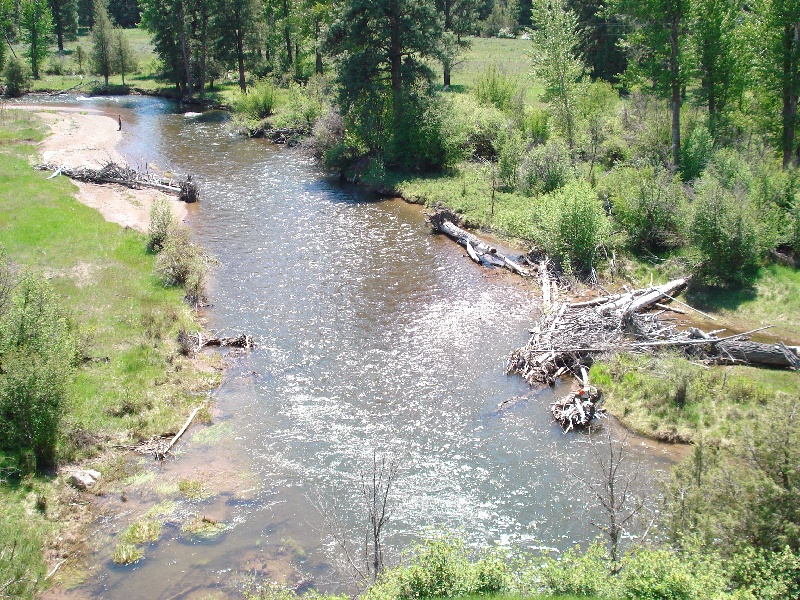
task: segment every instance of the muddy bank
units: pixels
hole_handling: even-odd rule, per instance
[[[34,111],[50,128],[51,134],[38,146],[43,162],[75,167],[83,165],[98,168],[110,160],[123,165],[126,161],[116,149],[126,134],[124,121],[120,132],[118,120],[98,112],[78,107],[45,108],[37,105],[19,104],[14,109]],[[134,190],[121,185],[74,182],[79,190],[76,198],[82,203],[98,211],[106,220],[145,233],[148,227],[150,209],[157,198],[167,198],[171,203],[173,214],[178,221],[185,222],[187,215],[186,205],[172,196],[150,189]]]

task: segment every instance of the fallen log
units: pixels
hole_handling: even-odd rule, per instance
[[[490,245],[473,234],[456,225],[457,216],[447,211],[438,211],[428,216],[428,220],[434,230],[445,234],[466,249],[470,258],[481,264],[487,263],[495,265],[499,262],[504,267],[513,272],[525,277],[531,276],[531,272],[518,262],[498,251],[496,247]]]
[[[604,410],[598,406],[602,401],[602,393],[595,387],[582,385],[578,390],[563,397],[550,404],[550,409],[555,422],[559,423],[565,433],[575,428],[588,426],[595,417],[604,415]]]
[[[713,361],[723,364],[751,364],[763,365],[800,370],[800,359],[796,348],[789,347],[780,342],[775,344],[767,344],[744,340],[727,340],[716,344],[712,343],[716,348],[718,355]]]
[[[688,282],[685,278],[681,278],[656,287],[647,292],[624,307],[623,314],[625,316],[638,312],[649,307],[670,295],[686,287]]]
[[[205,338],[202,334],[198,332],[196,345],[197,350],[201,349],[208,346],[215,347],[231,347],[248,349],[253,347],[254,343],[251,336],[244,334],[233,337],[225,337],[221,338],[217,337],[213,337]]]

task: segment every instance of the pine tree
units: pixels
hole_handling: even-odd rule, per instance
[[[570,148],[575,146],[577,102],[585,69],[584,63],[576,56],[579,40],[577,32],[578,22],[574,13],[564,8],[561,0],[535,0],[533,4],[532,17],[536,29],[532,33],[533,47],[533,76],[544,82],[545,90],[542,100],[548,103],[557,121],[563,130]]]
[[[112,53],[113,53],[113,63],[115,70],[121,74],[123,87],[125,84],[125,74],[133,71],[135,67],[135,58],[130,44],[125,32],[120,26],[114,29]]]
[[[92,49],[91,54],[91,59],[93,70],[104,77],[106,86],[109,86],[109,77],[113,68],[113,30],[105,5],[104,0],[95,0],[93,16],[94,25],[91,36]]]
[[[433,73],[427,61],[441,59],[442,28],[433,0],[354,0],[343,6],[329,31],[328,47],[338,62],[339,105],[352,129],[369,149],[395,156],[397,161],[409,165],[416,160],[409,154],[423,150],[408,142],[423,119],[425,100],[432,92]],[[392,152],[384,152],[390,147],[396,149]]]
[[[470,44],[464,37],[473,32],[478,16],[479,0],[436,0],[437,7],[443,18],[444,40],[442,56],[443,74],[443,85],[447,88],[451,83],[451,71],[464,51],[468,49]]]
[[[631,53],[625,77],[631,81],[651,85],[654,92],[669,101],[672,115],[672,155],[674,167],[680,164],[680,119],[683,91],[690,77],[691,70],[688,35],[689,0],[614,0],[611,4],[613,10],[622,16],[631,27],[626,40]]]
[[[47,0],[26,0],[21,3],[20,18],[20,26],[23,42],[27,48],[26,54],[30,60],[31,71],[34,78],[39,79],[39,68],[49,52],[48,47],[53,28],[53,20]]]
[[[68,40],[75,39],[77,34],[78,7],[77,0],[49,0],[49,5],[52,13],[54,28],[59,52],[64,53],[64,39]]]

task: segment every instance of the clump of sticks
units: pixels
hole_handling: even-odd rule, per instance
[[[53,164],[41,164],[36,166],[37,169],[53,171],[52,177],[62,174],[72,179],[92,183],[114,183],[124,185],[136,189],[143,187],[153,188],[166,193],[176,195],[183,201],[190,203],[198,201],[200,197],[199,190],[191,175],[178,179],[171,177],[164,177],[152,172],[135,169],[126,164],[120,164],[108,159],[99,169],[87,166],[71,167]]]
[[[664,348],[678,348],[694,358],[714,363],[763,365],[798,370],[800,365],[799,349],[780,342],[770,344],[751,341],[748,337],[770,326],[723,337],[716,336],[723,330],[704,332],[696,328],[678,329],[676,325],[661,318],[665,311],[686,312],[681,309],[673,309],[665,303],[675,301],[674,296],[687,285],[687,280],[682,278],[661,285],[574,303],[553,300],[550,281],[542,284],[544,299],[542,315],[526,345],[512,352],[507,365],[507,374],[518,374],[531,384],[554,384],[557,378],[568,374],[578,378],[581,367],[590,366],[597,355],[625,352],[653,351]],[[547,271],[539,267],[540,276]],[[658,307],[657,312],[645,312]]]

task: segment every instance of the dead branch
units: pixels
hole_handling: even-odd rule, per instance
[[[531,272],[518,261],[498,251],[496,247],[490,245],[471,233],[458,226],[460,219],[452,211],[438,210],[428,216],[428,220],[434,230],[443,233],[465,248],[469,257],[478,264],[493,266],[501,266],[523,277],[531,277]]]
[[[199,189],[190,175],[183,181],[176,181],[171,178],[160,177],[154,173],[141,171],[133,168],[128,165],[122,165],[109,160],[99,170],[87,166],[73,167],[51,164],[41,164],[34,167],[40,170],[47,170],[62,174],[72,179],[92,183],[114,183],[124,185],[136,189],[147,187],[178,196],[182,200],[186,202],[195,202],[200,199]]]

